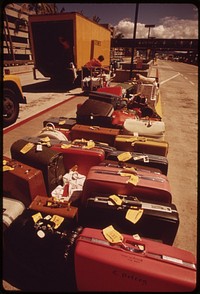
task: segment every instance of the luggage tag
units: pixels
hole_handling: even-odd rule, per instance
[[[117,195],[111,195],[110,194],[109,199],[111,199],[116,205],[121,206],[123,201],[122,202],[122,198],[121,200]]]
[[[143,159],[144,162],[149,162],[149,158],[148,155],[139,155],[141,156],[137,156],[133,157],[133,160],[138,160]]]
[[[24,145],[24,147],[19,151],[24,154],[25,154],[29,151],[35,146],[34,143],[30,143],[30,142]]]
[[[136,186],[138,184],[139,178],[137,175],[132,174],[128,173],[120,172],[120,176],[130,177],[129,178],[128,183],[132,184]]]
[[[61,148],[63,149],[67,149],[73,146],[71,145],[73,144],[61,144]]]
[[[138,207],[134,207],[134,206],[129,209],[128,210],[125,217],[126,219],[134,224],[135,224],[139,221],[143,214],[143,209],[138,209]]]
[[[127,245],[122,241],[124,241],[124,237],[116,230],[114,228],[112,225],[109,226],[103,229],[103,234],[107,241],[111,243],[112,244],[116,244],[120,246],[120,248],[124,249],[130,252],[133,252],[140,253],[144,251],[144,246],[139,244],[133,244],[136,246],[132,247],[131,247]]]
[[[36,147],[36,151],[42,151],[43,150],[42,145],[43,144],[37,144]]]
[[[3,173],[5,171],[14,170],[14,168],[8,165],[7,166],[8,162],[9,161],[3,160]]]
[[[132,157],[131,153],[129,152],[124,152],[120,154],[117,156],[118,161],[122,161],[123,162],[130,160]]]
[[[57,229],[61,224],[64,220],[64,217],[59,216],[57,215],[53,215],[52,219],[51,217],[51,222],[54,222],[55,224],[54,230],[55,229]]]
[[[66,120],[64,119],[60,120],[59,120],[58,124],[60,125],[64,125],[66,122]]]

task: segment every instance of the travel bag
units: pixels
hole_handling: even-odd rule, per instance
[[[58,185],[63,183],[63,176],[66,172],[64,165],[63,158],[63,154],[56,151],[46,146],[39,145],[26,141],[28,140],[19,139],[12,144],[10,150],[12,159],[16,159],[23,163],[24,163],[41,170],[43,174],[44,179],[48,196],[51,196],[51,191],[55,189]],[[42,192],[37,194],[42,195]]]
[[[87,199],[93,197],[94,193],[125,195],[130,196],[134,196],[138,198],[142,201],[153,201],[167,203],[172,203],[172,197],[170,185],[168,180],[166,176],[162,174],[151,173],[151,172],[142,170],[136,171],[134,168],[130,169],[117,168],[106,166],[105,167],[99,166],[94,166],[90,168],[90,169],[86,179],[83,186],[82,197],[81,201],[84,206],[86,205]]]
[[[196,287],[196,258],[191,252],[166,244],[144,238],[140,238],[119,232],[109,227],[103,230],[92,228],[84,228],[82,232],[76,240],[75,253],[75,268],[77,287],[79,292],[86,291],[97,292],[190,292],[194,291]]]
[[[5,156],[3,156],[3,195],[13,199],[18,200],[23,203],[26,208],[38,194],[42,195],[47,197],[47,192],[43,174],[41,170],[16,159],[12,159]]]
[[[103,126],[107,126],[111,125],[112,119],[112,114],[114,110],[114,108],[112,104],[97,100],[93,99],[87,99],[86,101],[77,108],[76,117],[77,124],[94,125]]]
[[[128,118],[137,119],[135,118],[140,117],[140,110],[129,110],[125,108],[124,109],[120,109],[114,110],[113,114],[112,115],[113,121],[112,119],[112,124],[115,128],[119,128],[123,130],[123,126],[126,119]]]
[[[3,196],[3,201],[2,205],[3,211],[3,232],[6,230],[17,217],[22,214],[22,213],[25,209],[25,205],[20,201],[19,200],[10,198]]]
[[[66,129],[62,129],[62,131],[54,126],[54,124],[49,122],[50,123],[47,123],[45,127],[39,132],[37,136],[41,138],[50,137],[48,138],[56,139],[60,140],[67,141],[70,133],[70,130]]]
[[[164,156],[152,154],[137,152],[133,152],[117,150],[112,152],[108,153],[106,157],[107,160],[111,160],[117,162],[121,164],[121,162],[137,164],[137,165],[141,165],[142,167],[146,166],[147,167],[151,167],[159,169],[164,175],[167,175],[168,171],[168,160],[166,156]]]
[[[123,126],[123,134],[129,134],[134,135],[132,134],[137,134],[140,136],[146,136],[158,138],[163,138],[163,137],[165,133],[165,123],[162,121],[153,120],[149,119],[137,119],[127,118],[124,123]]]
[[[122,87],[124,91],[122,92],[124,92],[124,96],[127,98],[131,98],[133,94],[135,94],[137,91],[137,84],[135,83],[123,82],[125,83],[120,83],[115,86],[120,87]]]
[[[109,86],[107,87],[102,87],[97,89],[97,92],[112,94],[118,97],[123,98],[123,88],[120,86]]]
[[[51,149],[59,153],[62,153],[63,157],[63,161],[66,172],[67,172],[72,168],[77,165],[77,169],[80,174],[87,175],[89,170],[93,165],[97,165],[105,159],[105,153],[103,149],[98,148],[94,147],[90,147],[78,145],[71,143],[73,144],[56,144],[52,145]]]
[[[59,129],[60,128],[65,129],[69,129],[69,130],[76,124],[76,120],[75,118],[71,118],[60,116],[56,117],[50,117],[44,120],[43,123],[43,127],[47,127],[45,126],[49,123],[54,123],[52,124],[56,127],[55,128]]]
[[[76,287],[74,267],[74,242],[79,232],[77,226],[76,218],[65,218],[58,215],[40,212],[30,209],[25,209],[23,213],[15,219],[9,227],[4,233],[4,247],[2,261],[3,259],[2,273],[3,279],[23,292],[37,292],[41,293],[46,292],[50,293],[67,292],[71,293],[76,291]]]
[[[167,244],[172,245],[177,233],[179,225],[179,215],[176,206],[173,204],[169,204],[158,202],[144,202],[133,196],[119,195],[107,195],[99,193],[96,193],[96,197],[88,198],[85,207],[79,209],[79,220],[83,227],[88,227],[102,229],[110,225],[112,225],[122,233],[128,234],[132,235],[136,233],[143,237],[157,240]]]
[[[123,151],[138,152],[152,154],[164,156],[167,156],[169,148],[169,143],[166,141],[156,139],[148,137],[143,136],[125,135],[117,135],[115,139],[115,144],[114,144],[117,149]]]
[[[91,91],[89,94],[89,99],[91,99],[104,102],[111,104],[115,108],[113,109],[118,109],[116,108],[120,107],[120,102],[122,99],[122,97],[111,92],[112,91],[106,92],[105,87],[103,87],[105,88],[100,88],[96,91]],[[99,91],[99,89],[104,89],[103,91]],[[114,88],[112,87],[106,87],[107,88]]]
[[[52,198],[54,197],[48,197],[48,198],[38,195],[34,199],[29,206],[29,210],[30,209],[40,212],[52,215],[58,215],[67,218],[73,219],[75,218],[78,222],[78,208],[71,205],[70,204],[69,202],[63,201],[57,201]]]
[[[95,126],[76,124],[71,130],[71,137],[72,141],[76,139],[83,139],[106,143],[110,145],[110,146],[114,146],[115,137],[119,134],[120,130],[118,129],[117,129],[106,127]]]

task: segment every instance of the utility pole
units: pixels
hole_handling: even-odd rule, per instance
[[[131,61],[130,76],[130,80],[132,77],[133,66],[134,52],[134,48],[136,36],[137,23],[138,13],[139,7],[139,3],[136,3],[135,17],[134,26],[133,39],[132,52],[131,57]]]

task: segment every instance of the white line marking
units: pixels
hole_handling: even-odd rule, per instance
[[[175,78],[180,75],[182,74],[178,73],[177,74],[166,80],[161,82],[160,85],[161,85]]]

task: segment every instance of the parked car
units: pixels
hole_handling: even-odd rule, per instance
[[[12,125],[17,120],[19,113],[19,104],[26,104],[27,102],[26,98],[23,94],[22,89],[20,78],[16,75],[12,74],[5,74],[3,77],[3,127],[6,127]]]

